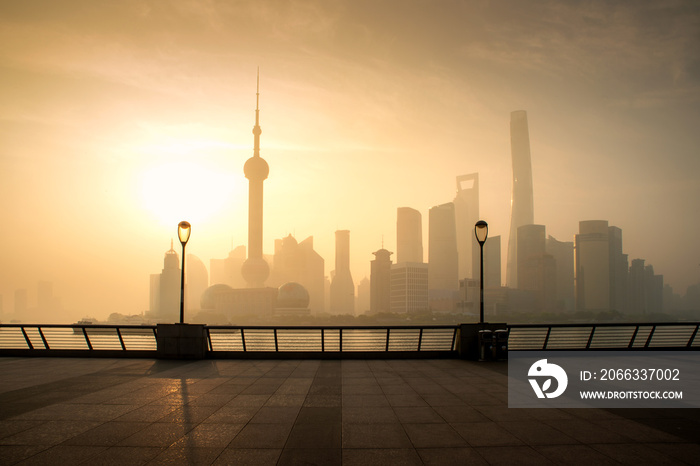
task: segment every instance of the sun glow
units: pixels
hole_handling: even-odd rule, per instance
[[[200,164],[187,162],[173,162],[159,165],[145,170],[140,177],[140,191],[143,208],[165,225],[173,225],[184,219],[192,222],[203,223],[220,213],[231,203],[236,180],[232,174],[218,172],[212,168]]]

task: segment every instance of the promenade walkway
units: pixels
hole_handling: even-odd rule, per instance
[[[507,409],[507,363],[480,363],[457,360],[357,360],[329,361],[305,360],[208,360],[192,362],[121,359],[0,358],[0,464],[90,464],[238,464],[284,465],[301,464],[337,465],[568,464],[700,464],[700,418],[697,410]]]

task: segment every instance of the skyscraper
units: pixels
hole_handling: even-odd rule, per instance
[[[495,236],[489,236],[487,240],[484,244],[484,288],[499,288],[502,286],[501,267],[501,238],[500,234]]]
[[[391,292],[390,303],[391,312],[396,313],[409,313],[424,312],[429,309],[428,288],[428,264],[413,262],[404,262],[391,265]]]
[[[479,278],[480,266],[479,260],[480,248],[474,233],[475,224],[479,221],[479,182],[478,173],[473,173],[456,177],[457,193],[454,200],[455,212],[455,224],[456,228],[459,271],[458,275],[460,279],[469,278]]]
[[[570,311],[574,310],[574,242],[565,242],[559,241],[550,235],[546,241],[546,252],[554,257],[556,265],[556,282],[557,298],[558,304],[563,310]]]
[[[330,312],[333,314],[354,314],[354,303],[355,295],[354,285],[349,266],[350,249],[349,230],[339,230],[335,232],[336,242],[335,269],[332,275],[332,279],[330,287]]]
[[[260,157],[260,136],[262,131],[259,122],[259,73],[258,73],[256,98],[255,125],[253,129],[254,139],[254,155],[245,162],[244,169],[245,176],[249,181],[249,208],[248,231],[248,258],[243,264],[241,272],[249,288],[262,288],[270,272],[269,266],[263,257],[262,247],[263,239],[263,181],[268,177],[269,167],[266,161]]]
[[[511,133],[512,174],[511,219],[507,260],[506,281],[507,287],[518,288],[517,265],[517,231],[520,226],[534,224],[534,208],[531,159],[528,124],[526,111],[521,110],[512,112],[510,125]]]
[[[458,259],[454,204],[446,203],[429,209],[429,290],[446,290],[459,291],[458,270]]]
[[[398,207],[397,212],[397,263],[408,262],[415,262],[420,263],[424,262],[423,257],[422,230],[422,218],[420,212],[410,207]]]
[[[163,268],[161,273],[158,277],[157,286],[154,286],[154,280],[151,278],[151,293],[158,292],[158,298],[151,297],[150,303],[156,303],[158,307],[154,315],[148,317],[155,317],[160,322],[166,323],[177,322],[179,318],[180,292],[180,286],[181,274],[179,256],[173,247],[173,243],[171,239],[171,248],[164,254]]]
[[[524,225],[518,228],[517,237],[518,243],[517,247],[518,289],[532,292],[537,310],[542,311],[550,311],[554,309],[556,304],[556,267],[554,257],[546,253],[545,225]]]
[[[575,235],[574,247],[575,251],[575,268],[576,274],[575,279],[576,309],[580,311],[585,310],[598,311],[609,310],[610,302],[610,260],[608,222],[603,220],[579,221],[579,234]]]
[[[628,256],[623,254],[622,239],[622,232],[620,228],[613,226],[609,226],[608,230],[609,236],[609,253],[610,275],[610,309],[623,313],[627,311],[627,305],[628,287],[627,283],[628,271]]]
[[[391,284],[391,277],[392,263],[391,258],[392,252],[382,248],[373,253],[375,259],[371,261],[370,290],[370,312],[374,313],[381,312],[390,312]]]

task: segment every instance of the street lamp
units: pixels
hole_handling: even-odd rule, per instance
[[[484,323],[484,283],[483,268],[484,270],[483,261],[483,246],[488,236],[488,223],[480,219],[475,225],[475,233],[476,239],[480,246],[480,323]]]
[[[182,245],[182,258],[181,281],[180,311],[180,324],[184,324],[184,292],[185,270],[185,246],[189,239],[191,231],[191,227],[190,223],[186,221],[183,221],[178,224],[178,234],[179,240]]]

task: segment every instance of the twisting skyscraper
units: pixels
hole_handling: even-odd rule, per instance
[[[512,174],[513,178],[511,204],[511,219],[507,260],[506,282],[507,286],[513,288],[518,288],[517,268],[517,231],[520,226],[534,224],[534,207],[531,159],[528,124],[526,111],[521,110],[512,112],[510,125],[511,135]]]
[[[256,98],[255,125],[253,129],[254,139],[254,155],[245,162],[244,169],[245,176],[249,181],[249,209],[248,232],[248,258],[243,264],[241,272],[250,288],[262,288],[270,272],[269,266],[263,257],[262,249],[263,231],[263,182],[269,174],[269,167],[266,161],[260,157],[260,141],[261,129],[259,123],[259,74],[258,72]]]

